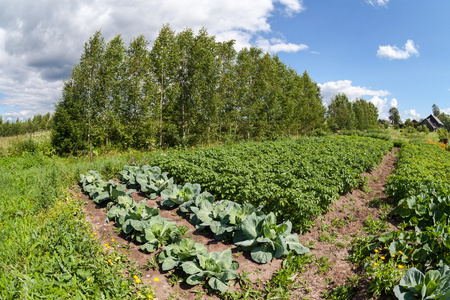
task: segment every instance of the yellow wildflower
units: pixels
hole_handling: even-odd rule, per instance
[[[382,256],[381,259],[384,260],[385,258],[386,257]]]
[[[136,283],[139,283],[137,284],[141,283],[141,280],[140,279],[136,279]]]
[[[379,252],[378,249],[375,249],[374,252],[377,253]]]
[[[377,266],[379,264],[375,262],[374,265]]]
[[[87,281],[90,282],[91,278],[88,278]]]
[[[159,281],[159,278],[154,278],[154,281],[157,282]]]

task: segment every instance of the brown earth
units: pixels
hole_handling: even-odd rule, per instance
[[[369,203],[382,203],[387,201],[388,196],[384,193],[386,177],[391,174],[396,160],[395,155],[395,149],[385,156],[381,164],[369,173],[362,175],[368,178],[365,190],[357,190],[342,196],[331,205],[329,212],[316,219],[315,225],[310,232],[299,235],[301,243],[311,249],[310,254],[315,255],[316,259],[309,269],[298,276],[298,289],[294,291],[295,299],[322,299],[323,292],[344,283],[354,275],[362,274],[358,267],[344,260],[348,257],[351,247],[350,242],[352,238],[366,233],[362,230],[365,220],[371,215],[375,219],[380,218],[380,211],[377,205],[369,205]],[[170,272],[163,272],[159,270],[146,267],[148,261],[158,253],[146,254],[140,250],[140,246],[128,240],[118,233],[118,228],[114,227],[114,222],[105,223],[107,208],[96,205],[76,187],[75,189],[85,202],[86,220],[92,225],[93,233],[104,246],[105,250],[115,248],[127,256],[131,261],[135,261],[138,268],[142,274],[140,278],[143,284],[150,283],[155,289],[157,299],[198,299],[198,292],[208,292],[200,286],[191,286],[185,283],[178,283],[173,286],[169,283]],[[197,231],[194,226],[187,221],[186,217],[177,213],[177,209],[168,210],[160,207],[160,198],[153,200],[146,199],[142,194],[136,192],[131,195],[136,202],[145,201],[149,207],[157,206],[161,208],[160,215],[172,221],[176,221],[179,226],[184,225],[190,230],[188,236],[205,245],[209,251],[222,251],[231,247],[233,254],[233,259],[239,262],[238,274],[244,271],[249,273],[248,278],[254,283],[263,283],[268,281],[276,271],[280,269],[282,260],[274,259],[270,263],[262,265],[252,262],[248,254],[237,250],[236,246],[215,241],[212,235]],[[371,299],[371,295],[367,293],[368,279],[360,281],[359,294],[353,299]],[[329,270],[320,269],[321,262],[328,260]],[[219,299],[213,294],[205,294],[202,299]],[[237,286],[231,286],[229,290],[236,290]],[[396,227],[390,224],[392,230]],[[132,276],[136,274],[126,274]]]

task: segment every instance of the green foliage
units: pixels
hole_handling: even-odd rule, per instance
[[[254,261],[262,264],[270,262],[273,257],[279,258],[287,254],[291,251],[295,251],[298,255],[303,254],[310,250],[299,243],[299,239],[297,234],[291,233],[292,225],[290,221],[277,225],[275,216],[272,212],[268,216],[259,215],[252,213],[239,226],[233,237],[233,243],[238,246],[247,247],[252,249],[251,256]]]
[[[207,248],[203,244],[199,243],[195,243],[195,241],[189,238],[185,238],[168,245],[164,247],[164,251],[161,252],[158,256],[158,262],[162,264],[162,270],[167,271],[172,269],[180,265],[181,263],[194,260],[198,254],[207,254]]]
[[[142,36],[135,38],[126,48],[120,35],[107,42],[98,30],[85,45],[79,63],[73,67],[70,79],[64,82],[62,100],[56,106],[52,130],[52,144],[59,155],[76,155],[85,153],[91,147],[115,147],[121,149],[143,149],[210,144],[231,139],[236,141],[245,139],[270,140],[294,134],[304,134],[324,126],[325,110],[317,83],[313,82],[306,71],[301,75],[280,61],[279,56],[272,56],[254,47],[236,52],[233,41],[218,42],[203,28],[196,34],[189,28],[177,33],[165,24],[149,50],[149,42]]]
[[[39,114],[34,115],[33,117],[26,120],[22,121],[17,118],[16,121],[12,122],[8,120],[4,123],[0,115],[0,137],[7,137],[26,134],[29,133],[34,133],[40,131],[46,131],[50,129],[51,124],[52,120],[52,116],[48,113],[43,116]]]
[[[413,299],[440,299],[442,300],[450,298],[450,270],[447,265],[438,270],[430,270],[425,275],[414,267],[405,272],[404,276],[401,278],[400,282],[394,289],[395,296],[400,300]]]
[[[307,230],[314,217],[327,210],[329,204],[340,195],[360,186],[363,182],[359,174],[366,172],[378,164],[384,155],[392,146],[392,142],[372,138],[341,136],[326,136],[295,139],[286,139],[273,142],[247,143],[190,151],[169,152],[164,155],[152,155],[148,157],[149,162],[167,171],[179,182],[197,182],[217,199],[228,199],[240,203],[249,203],[257,207],[262,205],[265,212],[272,212],[282,220],[290,219],[297,230]]]
[[[416,144],[404,144],[400,153],[396,169],[392,175],[388,177],[388,182],[386,186],[386,192],[397,200],[420,194],[428,194],[435,197],[443,191],[450,190],[449,181],[450,183],[450,174],[448,170],[450,167],[450,153],[435,145],[422,143]]]
[[[401,122],[401,118],[398,109],[395,107],[391,107],[389,111],[389,119],[393,125],[397,127],[399,126]]]
[[[198,184],[185,183],[183,186],[174,184],[167,186],[169,187],[161,192],[161,197],[164,199],[161,204],[165,206],[171,207],[182,204],[189,201],[193,201],[195,197],[199,196],[202,187]]]
[[[235,279],[238,275],[234,272],[239,266],[238,262],[232,260],[231,249],[227,249],[222,252],[211,252],[204,254],[198,254],[196,260],[183,262],[180,266],[186,274],[190,275],[186,281],[189,285],[196,285],[206,280],[211,288],[223,292],[227,291],[227,285],[229,281]]]
[[[129,262],[117,262],[118,252],[100,253],[101,245],[91,238],[92,228],[85,220],[85,213],[81,213],[84,202],[75,197],[69,189],[77,180],[77,168],[87,168],[88,164],[80,160],[76,164],[70,161],[57,158],[50,159],[39,153],[29,153],[17,158],[8,157],[0,159],[0,199],[0,245],[0,299],[30,299],[39,298],[64,299],[68,298],[81,299],[136,299],[138,294],[143,292],[144,288],[136,286],[128,277],[116,276],[125,269],[130,268]],[[115,262],[111,265],[108,260]]]

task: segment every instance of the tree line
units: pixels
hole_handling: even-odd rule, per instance
[[[366,130],[378,127],[378,109],[374,104],[363,99],[357,99],[353,102],[349,101],[348,97],[344,94],[338,94],[332,98],[327,110],[327,126],[333,131],[344,129],[349,130]]]
[[[237,141],[245,139],[267,139],[296,134],[304,134],[325,126],[327,112],[322,100],[319,86],[310,77],[306,71],[300,75],[292,68],[281,62],[278,56],[265,53],[260,48],[250,47],[236,52],[233,41],[219,42],[203,28],[197,34],[188,28],[178,33],[165,24],[151,45],[141,34],[126,47],[120,34],[107,43],[99,30],[85,44],[79,63],[73,67],[70,78],[64,82],[61,101],[56,104],[52,129],[52,143],[58,153],[68,153],[75,154],[87,150],[89,146],[122,148],[153,149],[171,146],[186,146],[214,143],[218,141]]]
[[[51,116],[49,112],[43,116],[39,114],[35,115],[31,118],[24,121],[21,121],[17,118],[15,122],[10,122],[8,119],[5,123],[0,115],[0,137],[14,136],[29,133],[33,133],[38,131],[42,131],[49,130],[51,125]]]

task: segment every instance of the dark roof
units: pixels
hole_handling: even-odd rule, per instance
[[[427,123],[429,126],[426,127],[430,127],[434,129],[437,129],[437,126],[434,125],[433,122],[431,122],[429,118],[428,118],[424,120],[419,124],[426,125],[425,123]]]
[[[419,124],[422,125],[428,124],[431,126],[427,126],[432,128],[435,130],[444,126],[442,122],[436,117],[434,115],[430,115]]]
[[[438,124],[442,126],[444,126],[444,124],[438,119],[439,118],[431,114],[427,119],[434,119],[434,121]]]

